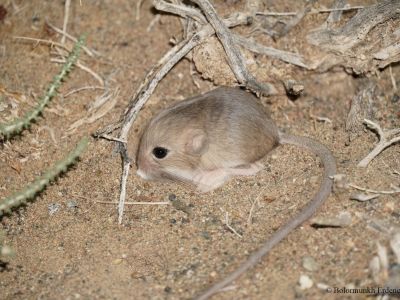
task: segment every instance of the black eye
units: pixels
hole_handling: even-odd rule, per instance
[[[161,159],[165,157],[166,157],[167,153],[168,153],[168,149],[161,147],[155,147],[152,152],[155,157],[159,159]]]

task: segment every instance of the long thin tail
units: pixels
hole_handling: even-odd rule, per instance
[[[240,276],[246,271],[257,264],[260,259],[264,256],[277,244],[283,239],[293,230],[311,217],[327,198],[331,192],[333,180],[330,177],[336,174],[336,164],[335,159],[328,148],[313,139],[291,135],[280,132],[280,144],[289,144],[299,146],[305,148],[319,156],[324,166],[324,171],[321,185],[318,191],[309,203],[304,207],[302,209],[298,215],[293,218],[287,223],[275,232],[267,242],[258,250],[254,253],[236,270],[224,279],[211,287],[198,297],[195,299],[202,300],[207,299],[214,294],[229,284]]]

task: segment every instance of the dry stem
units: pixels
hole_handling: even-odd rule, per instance
[[[68,20],[69,16],[69,10],[71,2],[71,0],[66,0],[65,3],[64,14],[63,27],[62,31],[61,44],[65,44],[66,35],[67,29]]]
[[[218,38],[222,44],[226,53],[230,67],[235,75],[238,82],[256,92],[268,95],[276,93],[276,89],[271,84],[258,82],[248,71],[245,65],[245,60],[235,42],[232,34],[222,20],[218,16],[214,8],[208,0],[191,0],[194,2],[200,7],[211,25],[212,25]]]
[[[371,152],[363,159],[358,163],[357,167],[365,167],[378,155],[386,148],[396,143],[400,142],[400,128],[395,129],[386,131],[382,130],[380,126],[372,121],[364,118],[364,123],[369,128],[373,130],[378,134],[379,142]]]
[[[334,8],[328,9],[312,10],[308,13],[311,14],[329,13],[339,11],[348,11],[362,9],[365,7],[363,6],[354,6],[352,7]],[[268,12],[256,12],[256,15],[269,16],[294,16],[298,14],[300,12],[272,12],[266,11]]]
[[[357,185],[350,183],[349,182],[348,186],[358,190],[364,191],[369,193],[378,194],[391,194],[400,193],[400,187],[395,187],[391,190],[375,190],[361,187]]]

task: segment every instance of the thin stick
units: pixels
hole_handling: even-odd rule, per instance
[[[65,98],[75,93],[85,90],[89,90],[100,89],[104,90],[106,88],[103,86],[85,86],[83,87],[77,88],[70,91],[63,95],[64,99]]]
[[[78,41],[77,40],[75,37],[67,33],[68,32],[63,33],[63,31],[52,24],[48,21],[46,19],[46,24],[52,29],[58,33],[60,34],[64,34],[64,36],[74,42]],[[100,56],[100,54],[98,51],[91,49],[90,50],[87,46],[83,46],[82,48],[85,52],[85,53],[91,57],[98,56]]]
[[[280,50],[270,47],[265,46],[247,38],[245,38],[237,34],[233,34],[235,42],[239,44],[243,47],[255,53],[266,55],[273,58],[277,59],[308,69],[312,69],[305,61],[304,57],[299,54]]]
[[[157,14],[151,21],[146,29],[146,32],[150,32],[156,23],[160,20],[161,16],[162,15]]]
[[[396,80],[393,75],[392,68],[391,64],[390,66],[389,64],[389,71],[391,79],[391,81],[393,88],[393,92],[397,92],[397,87]]]
[[[275,34],[277,37],[281,37],[285,35],[294,27],[311,11],[311,6],[317,1],[315,0],[308,0],[310,1],[306,2],[305,7],[300,11],[296,13],[296,15],[285,24],[284,28]]]
[[[375,147],[367,156],[358,163],[357,167],[365,167],[378,155],[386,148],[396,143],[400,142],[400,136],[394,137],[391,140],[390,138],[395,135],[400,134],[400,128],[395,129],[386,131],[383,131],[379,125],[368,119],[364,119],[364,123],[369,128],[373,130],[378,134],[379,140],[378,144]]]
[[[400,187],[397,187],[392,190],[384,190],[382,191],[365,188],[359,186],[351,183],[350,183],[347,185],[358,190],[364,191],[369,193],[380,194],[391,194],[400,193]]]
[[[258,197],[253,201],[252,202],[252,203],[248,217],[247,221],[247,225],[250,226],[252,223],[253,217],[253,213],[256,205],[259,205],[259,197]]]
[[[128,205],[169,205],[172,203],[169,201],[164,201],[162,202],[126,202],[123,204]],[[96,201],[97,203],[108,204],[118,204],[118,202],[114,201]]]
[[[256,15],[269,16],[294,16],[298,13],[296,12],[256,12]]]
[[[136,21],[139,21],[140,19],[140,12],[141,6],[143,2],[143,0],[138,0],[136,6]]]
[[[63,44],[48,40],[33,38],[28,37],[14,36],[15,39],[21,39],[31,41],[35,41],[39,43],[43,43],[48,44],[52,47],[57,46],[66,51],[70,54],[71,50]],[[84,65],[78,60],[76,64],[76,66],[87,72],[93,76],[100,84],[104,86],[104,82],[100,75],[99,75],[88,67]],[[64,63],[66,59],[56,59],[54,58],[50,60],[53,62],[60,63]],[[60,53],[60,51],[57,52]]]
[[[225,218],[224,223],[230,231],[236,235],[240,238],[242,238],[242,235],[240,234],[230,225],[228,212],[224,211],[221,207],[221,211],[224,212],[225,212]]]
[[[192,18],[193,20],[198,22],[203,25],[208,23],[207,22],[207,21],[203,14],[200,13],[197,9],[181,5],[172,4],[162,0],[154,0],[153,3],[156,9],[162,11],[167,12],[178,15],[184,18]]]
[[[336,8],[317,10],[312,10],[309,14],[329,13],[331,12],[340,11],[347,11],[360,9],[364,9],[366,7],[364,6],[354,6],[352,7]],[[294,16],[298,14],[298,12],[256,12],[256,15],[271,16]]]
[[[108,112],[112,110],[117,102],[120,89],[117,86],[116,88],[108,89],[101,95],[95,98],[97,99],[89,105],[88,114],[83,118],[78,119],[65,130],[70,134],[73,133],[76,129],[84,124],[90,124],[105,116]]]
[[[40,39],[28,37],[19,36],[15,36],[12,38],[17,39],[19,39],[31,41],[34,41],[38,43],[43,43],[48,44],[52,47],[53,46],[58,46],[69,52],[72,50],[68,48],[68,47],[60,43],[50,40]]]
[[[65,4],[64,17],[63,27],[61,40],[61,44],[65,44],[66,35],[67,29],[68,20],[69,16],[69,11],[71,0],[66,0]]]
[[[127,142],[127,140],[120,139],[106,134],[102,134],[102,136],[101,137],[108,140],[121,143],[124,144],[128,143]]]
[[[118,223],[122,225],[122,220],[124,208],[125,201],[126,195],[126,191],[127,179],[129,174],[130,166],[130,161],[126,159],[123,159],[123,170],[121,184],[120,191],[121,189],[120,196],[118,207]]]
[[[240,50],[234,42],[233,36],[226,25],[222,21],[217,14],[214,8],[208,0],[191,0],[194,2],[201,8],[207,19],[214,29],[218,38],[222,44],[227,55],[229,65],[235,75],[238,82],[258,93],[261,93],[267,95],[275,94],[276,90],[273,85],[266,83],[260,83],[249,73],[244,63],[245,60]]]
[[[94,71],[85,65],[83,65],[78,59],[78,61],[76,64],[77,67],[93,76],[98,82],[100,85],[105,86],[104,81],[100,75],[99,75]],[[65,60],[64,58],[58,59],[59,58],[54,58],[50,60],[53,62],[60,63],[62,63],[61,64],[65,62]]]

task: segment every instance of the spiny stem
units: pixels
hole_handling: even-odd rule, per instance
[[[45,107],[57,93],[58,88],[61,86],[63,80],[70,71],[77,60],[81,49],[84,43],[85,37],[84,35],[79,38],[77,43],[75,44],[73,49],[69,55],[59,74],[55,76],[52,82],[48,88],[46,93],[44,97],[40,99],[36,107],[32,110],[26,113],[22,118],[18,118],[8,123],[4,124],[0,124],[0,138],[8,138],[14,135],[20,133],[24,129],[28,128],[38,117],[43,111]]]
[[[58,162],[43,175],[27,186],[23,189],[4,199],[0,201],[0,217],[5,213],[9,213],[11,209],[19,206],[22,204],[26,204],[28,200],[33,198],[37,193],[41,191],[51,182],[62,173],[67,171],[67,168],[74,163],[76,160],[86,148],[88,143],[88,139],[89,138],[85,137],[77,144],[76,148],[69,153],[66,157]]]

